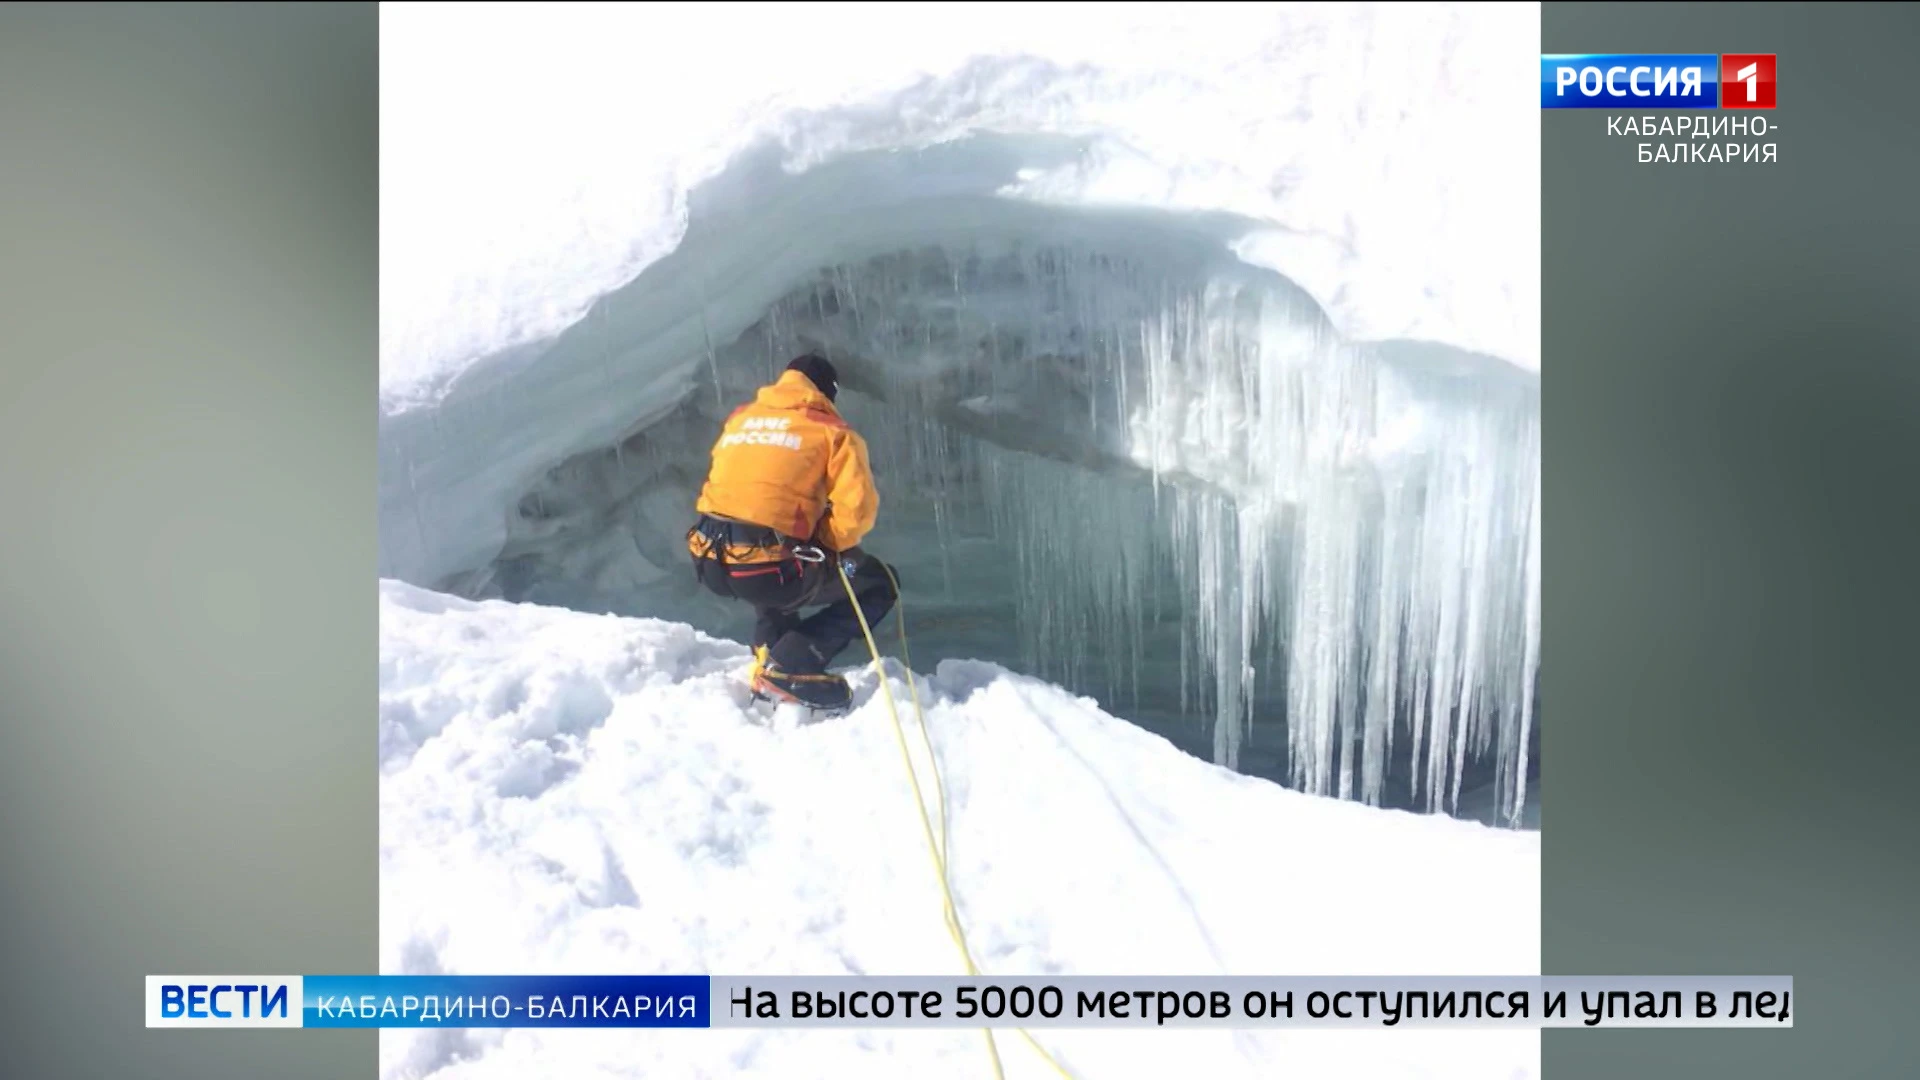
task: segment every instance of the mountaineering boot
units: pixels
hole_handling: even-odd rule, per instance
[[[835,712],[845,710],[851,703],[851,689],[845,679],[834,674],[786,673],[770,660],[757,658],[752,686],[756,695],[800,705],[816,711]]]

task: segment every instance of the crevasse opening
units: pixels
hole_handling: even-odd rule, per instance
[[[1204,758],[1312,793],[1526,824],[1537,779],[1539,630],[1538,377],[1434,345],[1341,342],[1316,304],[1279,275],[1233,256],[1234,221],[1190,215],[1052,208],[991,197],[1016,156],[986,141],[917,155],[878,155],[794,177],[743,166],[709,188],[677,253],[613,294],[553,344],[507,359],[403,425],[390,462],[382,545],[415,576],[449,592],[681,620],[713,633],[742,637],[749,617],[694,588],[682,539],[719,420],[802,349],[822,349],[842,371],[842,412],[868,438],[884,505],[870,548],[900,568],[916,668],[947,658],[983,658],[1056,681]],[[485,542],[437,531],[462,516],[485,523]]]

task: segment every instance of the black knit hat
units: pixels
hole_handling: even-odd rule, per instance
[[[831,363],[817,354],[809,353],[792,360],[787,366],[787,370],[799,371],[804,375],[832,402],[837,398],[837,372]]]

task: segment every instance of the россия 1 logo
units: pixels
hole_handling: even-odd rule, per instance
[[[1541,95],[1543,108],[1774,109],[1776,101],[1775,54],[1563,54],[1541,56]]]

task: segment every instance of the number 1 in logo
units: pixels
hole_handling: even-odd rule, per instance
[[[1724,54],[1721,58],[1721,107],[1729,109],[1774,109],[1776,105],[1776,54]]]

